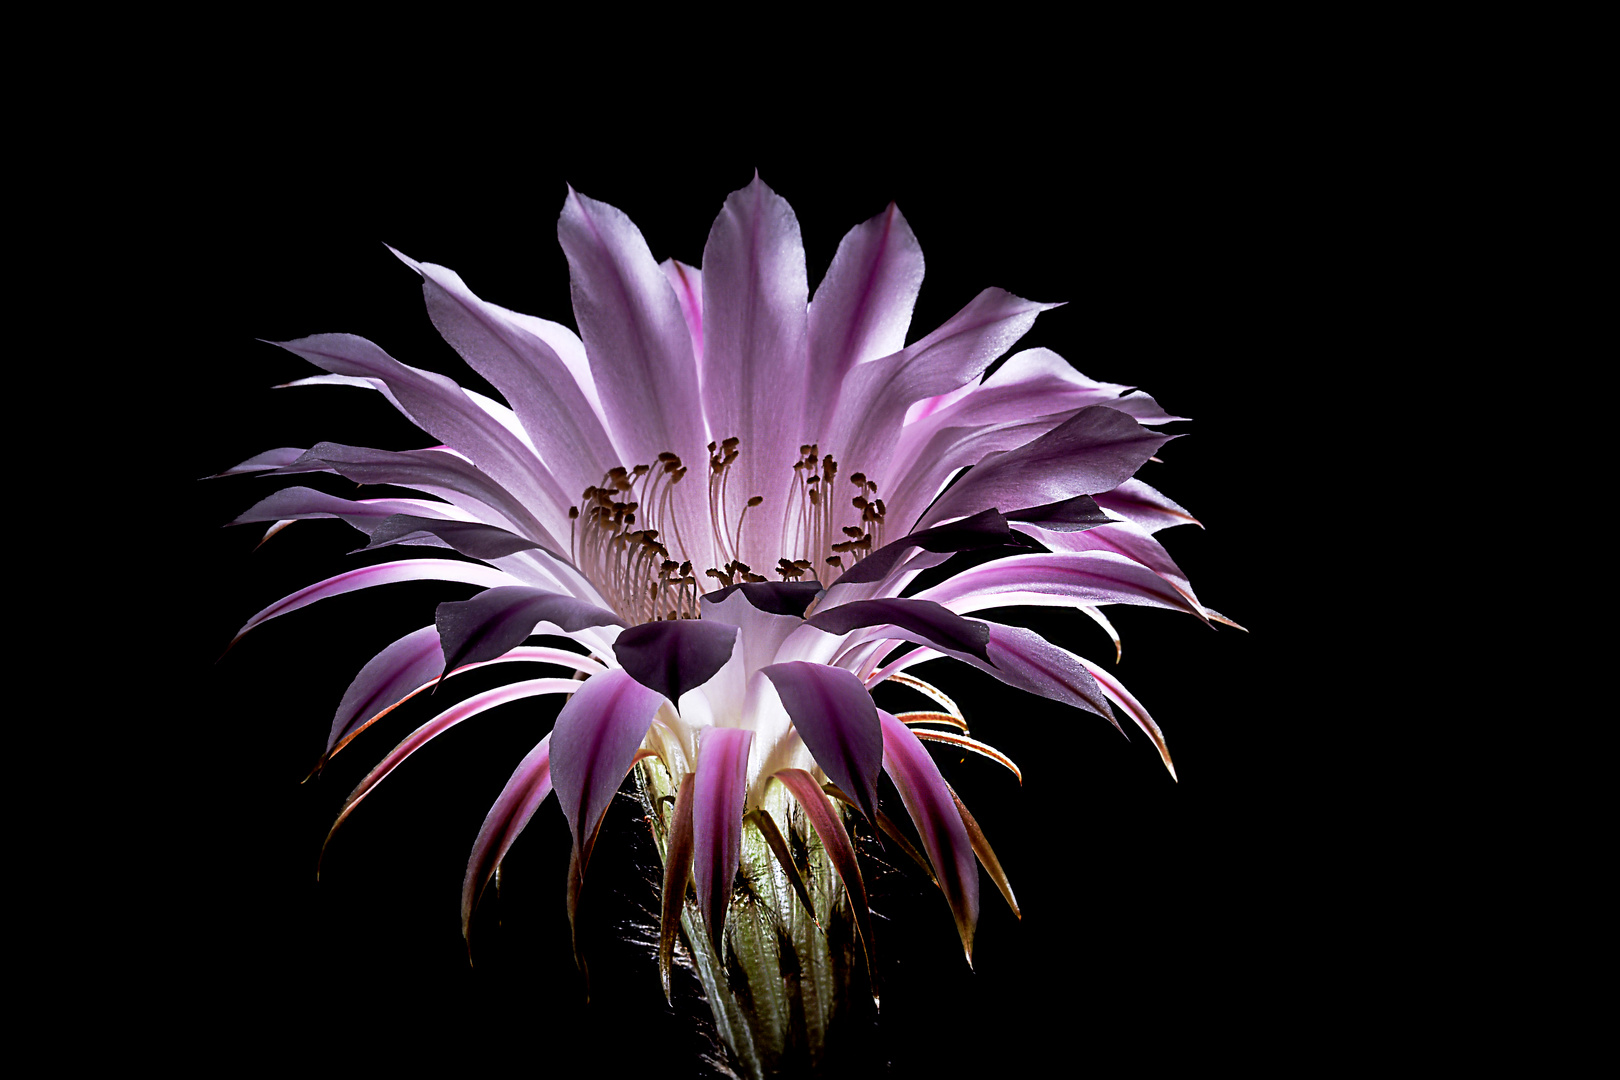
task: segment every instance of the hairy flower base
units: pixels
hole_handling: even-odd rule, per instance
[[[681,909],[680,925],[689,956],[722,1038],[751,1076],[773,1075],[788,1061],[818,1066],[838,1041],[835,1031],[855,1028],[875,1017],[875,996],[866,993],[870,983],[847,890],[842,887],[824,848],[786,790],[777,784],[763,806],[788,839],[816,915],[806,910],[762,833],[750,824],[743,833],[738,881],[725,924],[723,957],[707,934],[697,898],[689,893]],[[667,857],[675,787],[662,767],[650,760],[636,770],[637,784],[662,859]]]

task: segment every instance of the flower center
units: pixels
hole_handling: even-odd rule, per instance
[[[611,468],[600,485],[585,488],[579,506],[569,507],[571,553],[577,566],[621,616],[636,622],[700,617],[699,599],[705,592],[739,583],[769,580],[740,559],[741,542],[750,514],[766,501],[757,494],[746,499],[734,525],[725,513],[733,468],[741,453],[736,437],[709,443],[708,516],[711,546],[726,562],[702,572],[716,584],[702,588],[673,514],[674,488],[689,472],[675,453],[659,453],[656,465]],[[858,471],[848,478],[855,490],[846,510],[833,488],[840,468],[832,453],[821,457],[817,444],[802,445],[789,477],[779,534],[780,557],[774,571],[784,582],[810,578],[826,583],[883,543],[884,502],[876,497],[877,484]],[[666,522],[674,526],[672,534],[661,528]]]

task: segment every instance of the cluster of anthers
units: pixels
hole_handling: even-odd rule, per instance
[[[671,510],[673,489],[688,472],[678,455],[660,452],[656,465],[616,466],[605,474],[601,484],[584,489],[579,505],[569,507],[571,556],[619,614],[636,622],[700,618],[699,599],[703,593]],[[854,525],[841,525],[834,488],[839,466],[832,454],[821,456],[817,444],[804,444],[793,466],[780,539],[781,556],[774,572],[784,581],[823,580],[817,566],[827,567],[829,580],[882,544],[886,508],[874,481],[858,471],[848,478],[856,490],[849,504],[859,515]],[[732,530],[725,521],[730,475],[740,453],[739,438],[709,443],[709,518],[713,548],[728,557],[722,566],[707,568],[702,575],[715,581],[715,588],[768,581],[737,555],[749,511],[765,501],[760,494],[747,498]],[[673,558],[666,534],[682,558]],[[661,527],[667,521],[672,529],[668,535]]]

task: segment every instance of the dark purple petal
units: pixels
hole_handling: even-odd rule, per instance
[[[676,797],[669,829],[665,855],[665,871],[661,896],[659,959],[660,980],[668,1003],[671,999],[670,971],[674,942],[680,926],[680,915],[692,869],[694,837],[693,820],[693,798],[695,774],[689,772],[683,779]]]
[[[859,800],[860,809],[870,823],[877,820],[876,780],[881,768],[883,743],[875,706],[866,688],[856,676],[842,669],[797,661],[767,666],[760,670],[771,680],[799,736],[830,780]]]
[[[626,672],[639,683],[663,695],[677,707],[682,695],[706,682],[715,675],[731,656],[738,634],[738,627],[708,620],[681,620],[651,622],[628,628],[619,635],[614,645],[615,655]]]
[[[1183,508],[1150,486],[1136,479],[1123,481],[1116,489],[1098,493],[1095,497],[1099,505],[1139,525],[1151,533],[1173,526],[1188,523],[1202,525],[1199,521]]]
[[[412,580],[438,580],[460,582],[487,587],[503,585],[511,579],[503,572],[478,563],[435,559],[416,559],[381,564],[357,569],[330,578],[285,597],[256,614],[235,635],[233,642],[264,622],[329,597],[379,585]]]
[[[326,749],[327,757],[360,727],[434,680],[444,670],[444,659],[437,628],[429,626],[400,637],[365,664],[345,692],[334,718]]]
[[[974,516],[911,534],[884,546],[862,559],[837,579],[834,584],[870,583],[882,580],[896,567],[907,550],[913,547],[936,553],[950,553],[1019,544],[1019,537],[1009,527],[1005,518],[993,508]]]
[[[464,879],[461,910],[464,940],[468,938],[471,915],[476,901],[515,840],[525,827],[538,807],[552,792],[549,751],[549,732],[523,759],[488,812],[473,846]]]
[[[822,590],[820,584],[814,581],[804,582],[785,581],[781,582],[741,583],[704,594],[702,601],[707,604],[718,604],[734,593],[740,592],[754,608],[764,613],[802,617],[809,605]]]
[[[808,309],[811,385],[824,391],[840,387],[849,371],[863,363],[901,351],[924,274],[924,260],[917,241],[904,216],[892,201],[884,211],[846,233]],[[805,394],[804,432],[825,431],[837,402],[836,393]]]
[[[600,819],[634,761],[654,717],[664,700],[661,695],[644,687],[623,671],[610,670],[585,681],[559,714],[551,736],[552,781],[569,826],[581,876],[585,870]]]
[[[275,470],[289,465],[303,454],[303,450],[296,448],[278,448],[254,456],[230,468],[204,479],[208,479]]]
[[[576,597],[525,586],[505,586],[486,590],[468,601],[439,604],[435,618],[446,657],[445,672],[464,664],[492,660],[528,639],[540,622],[552,623],[568,634],[590,627],[625,625],[614,613]]]
[[[858,601],[817,611],[807,622],[818,629],[835,634],[846,634],[858,628],[892,624],[908,632],[908,636],[920,642],[936,646],[944,651],[968,653],[988,662],[989,658],[985,651],[988,633],[979,621],[965,619],[937,604],[925,600],[889,598]]]
[[[799,224],[789,204],[756,177],[748,187],[730,194],[713,225],[703,254],[703,397],[708,426],[716,439],[739,438],[739,455],[728,474],[726,502],[718,508],[727,531],[744,522],[733,554],[749,564],[768,565],[780,555],[780,524],[786,512],[788,493],[784,479],[801,442],[797,425],[784,421],[784,411],[798,396],[790,388],[805,386],[807,277]],[[763,501],[744,512],[746,502],[756,495]]]
[[[842,821],[827,795],[807,771],[791,768],[778,771],[774,776],[796,798],[823,845],[835,870],[850,896],[851,906],[862,942],[869,972],[873,971],[875,943],[866,893],[853,846]]]
[[[1009,513],[1007,519],[1037,525],[1041,528],[1057,532],[1079,532],[1110,524],[1115,520],[1108,516],[1091,496],[1082,495],[1072,498]]]
[[[408,758],[434,738],[465,720],[502,704],[525,698],[554,693],[575,693],[586,684],[573,679],[545,678],[509,684],[471,697],[436,716],[408,736],[375,766],[348,797],[328,835],[327,841],[358,805],[381,781]]]
[[[1172,437],[1143,428],[1133,417],[1101,405],[1082,409],[1052,431],[1019,448],[989,455],[949,490],[924,515],[919,526],[978,512],[988,506],[1039,506],[1083,495],[1110,491],[1131,477],[1140,466]]]
[[[497,559],[525,550],[542,548],[541,544],[492,525],[470,522],[435,519],[407,514],[395,514],[378,523],[372,531],[367,550],[432,537],[438,539],[460,554],[483,560]]]
[[[693,875],[700,909],[710,940],[721,955],[725,919],[740,858],[742,816],[746,787],[748,754],[753,733],[747,729],[710,727],[703,730],[699,746],[692,814],[693,844]]]
[[[503,395],[541,456],[571,496],[598,482],[608,469],[621,463],[612,442],[565,363],[544,339],[531,332],[518,315],[476,297],[456,273],[438,265],[417,263],[397,251],[393,253],[422,276],[424,296],[430,318],[444,339]]]
[[[939,770],[914,733],[887,712],[879,711],[884,747],[884,767],[896,785],[922,841],[923,847],[934,867],[936,878],[951,908],[969,965],[979,908],[979,886],[976,857],[962,817]]]
[[[229,525],[322,518],[342,519],[362,531],[369,531],[386,518],[401,514],[421,514],[425,504],[419,500],[383,499],[360,501],[345,499],[302,486],[296,486],[281,490],[265,498],[231,521]]]

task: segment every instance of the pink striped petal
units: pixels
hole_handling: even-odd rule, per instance
[[[444,711],[420,727],[399,744],[375,766],[348,797],[328,835],[327,840],[377,785],[410,756],[439,735],[467,719],[511,701],[553,693],[573,694],[586,684],[573,679],[545,678],[514,683],[476,695]]]
[[[701,270],[672,259],[667,259],[659,265],[675,292],[691,337],[694,356],[701,370],[704,358],[703,314],[702,309],[703,287]]]
[[[511,846],[539,806],[552,791],[548,733],[523,759],[488,812],[473,846],[464,880],[461,909],[463,937],[467,939],[474,905]]]
[[[1152,487],[1136,479],[1129,479],[1119,484],[1115,489],[1094,494],[1098,504],[1139,525],[1151,534],[1165,528],[1188,523],[1202,525],[1193,515]]]
[[[550,505],[566,509],[571,499],[530,450],[448,378],[400,363],[370,341],[347,334],[325,334],[276,344],[333,373],[382,379],[419,427],[462,454],[528,507]]]
[[[882,738],[872,697],[856,676],[842,669],[798,661],[767,666],[760,670],[772,682],[800,738],[829,779],[858,800],[860,809],[869,822],[876,822],[877,806],[876,782],[882,763]]]
[[[805,385],[807,276],[799,224],[790,206],[757,177],[727,199],[710,232],[703,259],[704,408],[714,439],[739,438],[739,455],[727,480],[727,502],[719,508],[727,531],[744,524],[733,554],[744,562],[765,568],[781,555],[779,526],[786,512],[788,492],[784,479],[798,456],[800,432],[783,418],[784,405],[811,391]],[[756,495],[764,501],[743,513],[747,501]]]
[[[664,697],[644,687],[623,671],[611,670],[588,679],[561,710],[552,733],[552,779],[570,828],[581,877],[586,869],[598,825],[631,764]]]
[[[693,847],[693,876],[706,930],[716,950],[723,955],[723,929],[739,862],[748,755],[753,733],[745,728],[704,728],[699,745],[692,813]]]
[[[969,965],[972,961],[972,943],[979,911],[979,885],[976,856],[963,819],[938,768],[913,732],[889,713],[879,710],[884,742],[884,766],[899,791],[933,865],[937,879],[951,908]]]
[[[394,250],[394,254],[420,274],[429,315],[438,331],[472,368],[485,377],[504,397],[542,458],[571,496],[598,482],[607,470],[620,463],[614,445],[562,359],[548,344],[502,308],[479,299],[454,271],[429,263],[418,263]]]
[[[512,579],[501,571],[477,563],[436,559],[419,559],[385,563],[353,570],[330,578],[285,597],[254,615],[235,635],[233,643],[254,628],[274,618],[333,596],[380,585],[412,580],[434,580],[460,582],[489,588],[509,584]]]
[[[848,373],[856,366],[901,351],[924,274],[924,259],[915,235],[894,202],[881,213],[849,231],[841,241],[825,277],[818,286],[808,311],[809,371],[814,387],[833,388],[842,386]],[[835,393],[812,393],[805,396],[803,432],[821,432],[829,426],[838,399]]]
[[[1131,558],[1113,551],[1088,551],[1014,555],[965,570],[934,587],[918,593],[916,599],[932,601],[960,614],[989,608],[1024,605],[1047,606],[1077,606],[1116,603],[1159,607],[1186,612],[1205,622],[1204,613],[1176,585]]]
[[[1147,711],[1111,672],[1105,668],[1083,657],[1075,656],[1077,660],[1086,667],[1109,699],[1123,708],[1140,729],[1152,740],[1172,778],[1178,779],[1163,733]]]
[[[570,189],[558,223],[558,236],[569,263],[574,313],[616,446],[630,458],[621,465],[651,464],[660,452],[674,452],[698,477],[673,489],[678,528],[686,543],[703,547],[685,553],[698,566],[719,565],[708,558],[705,473],[706,442],[697,366],[687,325],[679,301],[636,226],[618,208],[584,197]]]

